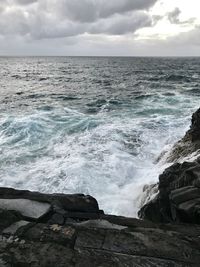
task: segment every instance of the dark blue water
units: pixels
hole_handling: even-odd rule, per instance
[[[163,150],[170,149],[171,145],[183,135],[185,130],[189,127],[191,114],[199,106],[200,92],[200,59],[196,58],[183,59],[169,58],[96,58],[43,57],[39,58],[0,58],[0,186],[9,186],[47,192],[83,193],[90,194],[97,198],[101,206],[106,212],[127,215],[135,215],[140,204],[143,185],[157,181],[159,172],[165,167],[161,163],[155,165],[155,160]]]

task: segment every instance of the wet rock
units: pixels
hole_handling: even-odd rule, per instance
[[[200,224],[200,157],[198,157],[200,150],[200,108],[193,114],[191,126],[183,138],[175,144],[167,160],[175,163],[164,171],[159,177],[159,184],[158,186],[159,192],[155,198],[144,205],[140,210],[138,214],[140,218],[147,219],[156,222],[183,222]],[[185,157],[191,157],[191,153],[196,159],[190,162],[176,163],[181,159]]]
[[[140,202],[141,202],[141,206],[145,205],[147,203],[153,199],[155,198],[159,191],[158,190],[158,184],[152,184],[148,185],[149,184],[145,185],[144,184],[142,198]]]
[[[155,199],[148,203],[140,210],[139,214],[140,218],[147,219],[151,220],[155,222],[184,222],[191,223],[200,224],[200,190],[199,186],[200,174],[200,157],[196,161],[192,162],[185,162],[181,164],[177,163],[173,165],[168,168],[160,175],[159,180],[159,193]]]
[[[13,210],[18,212],[23,216],[28,218],[37,219],[41,218],[43,216],[49,212],[51,207],[48,203],[40,202],[27,199],[0,199],[0,209],[7,210]]]
[[[125,267],[149,267],[153,266],[166,267],[185,267],[194,266],[196,265],[184,263],[171,260],[167,260],[158,258],[154,258],[143,256],[126,255],[119,253],[112,253],[108,251],[89,250],[85,249],[79,249],[79,253],[76,257],[76,266],[79,267],[85,266],[92,267],[97,266],[108,267],[112,266],[121,267],[127,266]]]
[[[65,221],[65,219],[63,215],[61,214],[55,213],[48,222],[50,224],[55,224],[64,225]]]
[[[200,141],[200,108],[193,114],[192,119],[192,124],[190,130],[185,134],[189,137],[187,138],[190,138],[192,142],[199,141]]]
[[[126,229],[127,227],[111,223],[106,220],[102,220],[98,219],[100,220],[89,220],[84,222],[78,223],[75,224],[82,227],[96,228],[107,229],[114,229],[119,230]]]
[[[175,144],[168,156],[167,158],[167,162],[176,162],[182,158],[186,157],[194,153],[198,154],[200,149],[200,109],[199,109],[192,115],[192,119],[190,129],[188,130],[183,138]]]
[[[12,188],[5,188],[1,187],[0,190],[0,199],[23,199],[34,200],[39,202],[43,202],[51,204],[53,206],[59,207],[65,210],[65,211],[82,212],[93,212],[98,213],[99,209],[97,201],[93,197],[84,195],[82,194],[44,194],[37,192],[33,192],[25,190],[16,190]]]
[[[21,215],[17,212],[16,211],[12,211],[4,210],[0,209],[0,231],[1,231],[17,221],[19,221],[21,219]]]
[[[11,265],[7,263],[1,258],[2,256],[1,254],[0,257],[0,266],[3,267],[11,267]]]
[[[5,204],[10,196],[11,203],[24,200],[32,202],[37,202],[51,207],[50,211],[39,220],[32,220],[32,217],[27,217],[26,221],[22,221],[23,215],[16,211],[0,210],[0,227],[0,266],[5,267],[23,267],[27,266],[36,267],[46,267],[87,266],[92,267],[96,266],[107,267],[114,266],[125,267],[123,266],[138,267],[156,266],[167,267],[198,267],[200,260],[200,225],[168,224],[156,224],[152,222],[119,216],[107,215],[98,209],[98,205],[95,199],[81,195],[72,195],[70,201],[70,195],[49,195],[33,192],[10,189],[0,188],[0,201]],[[179,166],[178,178],[184,168],[186,175],[190,175],[190,186],[185,179],[172,185],[173,177],[171,177],[170,170],[166,172],[166,176],[171,186],[167,189],[171,196],[168,202],[172,201],[181,209],[187,210],[182,204],[195,200],[198,196],[199,188],[196,184],[198,167],[194,164],[191,166],[185,163],[184,167]],[[182,190],[182,185],[185,185],[185,190],[189,192],[191,199]],[[168,185],[163,176],[161,180],[164,187]],[[22,205],[18,209],[21,213],[25,206]],[[26,209],[34,207],[27,204]],[[190,213],[189,203],[186,208]],[[61,203],[64,198],[66,200],[65,204]],[[78,207],[73,208],[76,202]],[[190,167],[190,171],[185,171]],[[6,191],[10,194],[6,195]],[[88,211],[86,208],[88,204]]]
[[[18,230],[22,227],[30,223],[27,221],[19,221],[14,223],[13,224],[5,229],[4,229],[2,233],[5,234],[14,235],[17,231]]]

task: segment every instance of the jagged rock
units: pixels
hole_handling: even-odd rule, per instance
[[[200,157],[196,161],[192,162],[177,163],[173,165],[168,168],[160,175],[159,180],[159,193],[156,198],[152,201],[146,204],[139,212],[140,218],[147,219],[151,220],[155,222],[184,222],[200,224],[200,188],[199,184],[200,178]]]
[[[192,125],[190,129],[186,134],[188,137],[189,138],[194,142],[196,141],[200,141],[200,107],[192,116]]]
[[[190,128],[185,135],[182,140],[176,143],[169,156],[167,161],[174,161],[175,163],[164,171],[159,177],[159,187],[158,185],[159,192],[156,197],[141,208],[138,214],[140,218],[147,219],[156,222],[184,222],[200,224],[200,157],[198,157],[200,149],[200,108],[192,115],[192,123]],[[197,155],[196,159],[191,162],[176,163],[179,159],[190,155],[192,153]]]
[[[190,129],[188,130],[183,138],[175,144],[168,156],[167,158],[167,162],[176,162],[180,159],[192,154],[193,153],[198,153],[200,149],[200,109],[199,109],[192,115],[192,119]]]
[[[141,206],[142,206],[149,202],[150,201],[154,198],[155,198],[158,193],[158,184],[151,184],[149,185],[147,184],[143,186],[143,192],[142,196],[141,201],[140,200]]]

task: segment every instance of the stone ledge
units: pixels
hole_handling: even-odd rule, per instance
[[[197,267],[200,261],[200,226],[196,225],[155,224],[153,222],[104,214],[98,207],[97,201],[93,198],[82,195],[62,195],[62,199],[67,198],[68,204],[63,206],[59,194],[53,195],[53,202],[52,195],[41,194],[36,192],[30,192],[4,188],[0,188],[0,201],[9,199],[5,192],[9,192],[10,200],[20,200],[22,195],[28,200],[28,196],[30,196],[30,201],[34,201],[51,206],[49,211],[43,216],[33,220],[32,216],[24,220],[24,215],[21,211],[22,207],[16,206],[16,210],[2,209],[6,206],[1,206],[0,215],[0,267],[22,267],[26,266],[37,267],[48,267],[89,266],[93,267],[100,266],[104,267],[117,266],[144,267],[148,266],[175,267],[188,267],[192,266]],[[36,208],[38,207],[29,205],[25,208]],[[72,210],[76,202],[79,207]],[[88,211],[86,208],[86,202],[88,206]],[[87,198],[92,201],[86,201]],[[73,202],[72,206],[68,205]]]

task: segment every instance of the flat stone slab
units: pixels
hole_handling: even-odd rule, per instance
[[[22,221],[19,221],[15,223],[3,230],[3,234],[7,234],[14,235],[17,231],[17,230],[26,225],[30,223],[31,222],[20,220]]]
[[[0,199],[0,209],[7,210],[13,210],[19,212],[22,216],[34,219],[38,219],[48,213],[51,207],[51,205],[47,203],[40,202],[26,199]]]
[[[120,230],[127,229],[127,227],[111,223],[105,220],[101,220],[102,219],[98,220],[90,220],[83,222],[75,224],[83,227],[92,228],[94,228],[109,229],[116,230]]]

